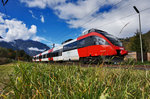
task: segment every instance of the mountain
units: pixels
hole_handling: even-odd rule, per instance
[[[0,47],[9,48],[9,49],[18,50],[24,50],[28,55],[33,56],[38,54],[46,50],[51,49],[46,45],[37,41],[29,40],[25,40],[17,39],[19,40],[15,40],[11,42],[0,41]]]

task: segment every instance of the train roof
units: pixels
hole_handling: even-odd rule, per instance
[[[92,32],[97,32],[103,35],[108,34],[107,32],[97,29],[92,28],[92,29],[87,30],[83,31],[81,35],[79,36],[82,36]],[[69,39],[61,43],[62,45],[67,44],[75,39]]]
[[[107,32],[97,29],[91,28],[93,29],[86,30],[82,32],[81,36],[85,35],[92,32],[97,32],[102,34],[107,33]]]
[[[69,39],[61,43],[63,44],[68,42],[74,39]]]

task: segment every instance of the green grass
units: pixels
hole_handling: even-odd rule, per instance
[[[9,76],[7,76],[13,72],[13,68],[15,63],[8,63],[10,64],[0,65],[0,92],[3,90],[1,89],[5,86],[3,85],[4,81],[3,81],[5,78],[5,82],[7,80],[9,79]],[[9,81],[7,81],[7,82],[8,82]]]
[[[134,70],[131,69],[133,68],[127,69],[116,69],[102,68],[101,66],[93,67],[82,67],[73,65],[71,66],[60,66],[52,64],[53,65],[47,64],[25,63],[18,63],[14,68],[14,69],[13,73],[9,76],[9,81],[3,91],[1,95],[1,97],[6,98],[10,98],[17,99],[21,98],[25,99],[29,99],[34,98],[32,99],[42,98],[40,99],[47,98],[56,98],[63,99],[61,98],[76,99],[81,99],[79,98],[89,99],[93,98],[94,99],[111,99],[109,98],[118,99],[149,99],[150,97],[150,71]]]
[[[2,79],[4,77],[9,76],[7,75],[13,71],[14,63],[9,63],[11,64],[0,65],[0,76],[1,74],[0,79]]]

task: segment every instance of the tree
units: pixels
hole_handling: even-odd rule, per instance
[[[137,32],[136,32],[134,37],[130,39],[130,43],[129,47],[131,51],[135,51],[139,53],[141,52],[140,40],[139,37],[140,39],[140,34]],[[148,46],[146,45],[148,45],[146,41],[146,39],[145,41],[142,37],[142,41],[143,53],[147,53],[148,51]]]
[[[15,60],[16,56],[16,52],[14,50],[10,49],[8,49],[9,53],[8,51],[8,58],[13,59]]]
[[[0,46],[0,57],[8,57],[8,50],[4,48],[1,48]]]
[[[140,62],[141,58],[141,52],[140,39],[140,35],[138,32],[134,34],[136,35],[130,39],[130,43],[129,47],[131,51],[136,51],[137,53],[137,60],[139,60]],[[146,40],[142,38],[142,46],[143,50],[142,48],[143,52],[143,58],[146,62],[147,61],[147,57],[148,47],[149,49],[148,44]]]

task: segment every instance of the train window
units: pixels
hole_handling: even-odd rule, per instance
[[[71,49],[71,44],[67,44],[69,45],[65,45],[63,48],[63,51],[67,51]]]
[[[43,56],[39,56],[39,59],[43,58],[41,57]]]
[[[63,51],[67,51],[72,50],[77,48],[77,41],[66,45],[63,47]]]
[[[63,49],[60,49],[59,52],[59,56],[62,56],[62,53]]]
[[[114,36],[109,34],[110,35],[106,35],[107,39],[110,40],[111,43],[117,46],[122,46],[122,42],[121,44],[120,40],[118,40],[118,38]]]
[[[39,59],[39,56],[37,56],[37,59]]]
[[[46,54],[45,53],[42,57],[42,58],[46,58]]]
[[[82,39],[78,41],[78,48],[86,47],[85,46],[85,39]]]
[[[95,45],[94,42],[94,37],[92,36],[88,37],[85,39],[85,47],[88,46]]]
[[[47,58],[50,58],[50,53],[48,53],[47,56]]]
[[[89,46],[94,45],[94,37],[93,36],[89,36],[89,37],[82,39],[78,41],[78,48],[86,47]]]
[[[55,51],[55,52],[50,53],[50,57],[54,57],[59,56],[59,51]]]
[[[93,37],[96,38],[94,40],[96,45],[109,45],[107,41],[104,39],[97,36]]]
[[[117,46],[122,46],[122,42],[121,44],[120,40],[118,40],[118,38],[110,34],[109,34],[106,32],[100,30],[96,30],[96,32],[101,34],[107,38],[111,43]]]
[[[77,47],[77,41],[75,42],[73,42],[71,46],[72,46],[72,49],[76,49]]]
[[[47,54],[45,54],[45,58],[47,58]]]

